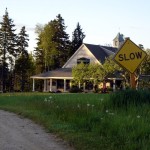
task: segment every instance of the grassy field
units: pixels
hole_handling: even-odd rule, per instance
[[[48,131],[56,134],[60,137],[64,139],[77,150],[150,150],[150,92],[146,91],[139,92],[135,91],[126,91],[113,94],[82,94],[84,93],[76,94],[61,94],[39,93],[31,93],[9,94],[0,94],[0,109],[9,110],[29,118],[33,120],[37,123],[45,127]]]

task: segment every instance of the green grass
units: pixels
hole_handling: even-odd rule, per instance
[[[138,92],[138,97],[136,91],[126,91],[121,93],[111,94],[86,94],[65,94],[35,93],[11,94],[0,94],[0,109],[9,110],[29,118],[33,120],[37,123],[42,125],[50,132],[52,132],[64,139],[77,150],[149,150],[150,142],[150,111],[149,92]],[[137,103],[136,98],[138,101]]]

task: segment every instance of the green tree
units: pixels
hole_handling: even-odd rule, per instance
[[[81,63],[77,65],[72,68],[72,73],[74,80],[76,84],[79,84],[79,88],[81,88],[81,84],[83,84],[85,79],[88,79],[89,78],[88,71],[88,65],[83,64],[85,63]]]
[[[108,74],[112,74],[116,72],[122,72],[122,68],[117,64],[113,61],[113,56],[110,56],[106,58],[104,64],[103,63],[104,73],[104,78],[107,77]]]
[[[10,18],[8,12],[6,7],[5,15],[3,15],[2,22],[0,22],[0,51],[2,66],[2,91],[4,91],[9,87],[6,87],[6,83],[8,82],[9,70],[10,67],[12,69],[14,66],[14,59],[16,56],[17,49],[16,48],[16,41],[17,35],[15,33],[16,28],[15,30],[14,28],[15,26],[12,19]]]
[[[122,69],[112,60],[112,56],[111,56],[107,58],[106,59],[104,63],[105,64],[97,64],[93,63],[89,64],[82,64],[84,63],[79,64],[74,67],[73,66],[72,72],[74,79],[76,83],[80,83],[83,84],[85,80],[89,80],[93,83],[94,87],[100,82],[105,82],[105,79],[106,81],[108,75],[112,74],[118,71],[122,72]]]
[[[27,82],[28,75],[27,77],[27,72],[29,68],[29,62],[28,64],[29,58],[28,52],[26,48],[28,47],[28,34],[26,34],[25,26],[24,25],[21,29],[19,34],[18,35],[18,44],[17,42],[18,46],[19,54],[17,59],[16,61],[15,68],[15,72],[19,79],[21,84],[21,91],[24,91],[25,87],[25,83]]]
[[[54,59],[56,64],[56,68],[58,68],[62,67],[68,58],[69,55],[70,45],[69,35],[67,34],[65,30],[66,30],[66,26],[65,25],[64,20],[60,14],[59,13],[53,21],[51,21],[51,24],[52,30],[54,34],[52,36],[52,53],[54,50]],[[51,55],[53,56],[53,52]],[[55,54],[56,52],[56,56]]]
[[[63,65],[66,61],[68,59],[70,47],[70,43],[69,36],[66,32],[66,27],[63,19],[60,14],[57,17],[56,15],[56,19],[52,20],[47,24],[43,27],[39,26],[37,26],[38,39],[38,43],[36,51],[36,57],[41,55],[41,57],[43,57],[45,69],[45,71],[51,70],[53,69],[62,67]]]
[[[34,51],[35,62],[36,66],[36,74],[38,74],[44,72],[45,68],[44,56],[44,52],[43,49],[40,48],[41,42],[40,38],[37,38],[37,46]]]
[[[35,65],[34,60],[32,54],[29,54],[29,57],[25,59],[25,58],[22,57],[24,56],[20,56],[16,61],[15,69],[16,73],[15,80],[15,90],[18,91],[31,91],[32,86],[32,82],[30,78],[31,75],[35,74]],[[22,72],[24,72],[23,76],[22,73]],[[24,69],[21,68],[23,67]]]
[[[81,27],[79,23],[77,23],[76,29],[73,31],[72,36],[71,48],[70,52],[70,56],[82,45],[83,41],[83,40],[85,37],[85,36],[84,32],[83,32]]]
[[[146,50],[147,56],[145,60],[144,60],[141,66],[141,74],[143,74],[150,75],[150,49],[148,49]]]
[[[42,47],[42,33],[44,29],[44,28],[41,24],[37,24],[35,29],[35,33],[36,33],[38,37],[36,38],[37,42],[37,46],[35,47],[34,54],[36,69],[36,74],[38,74],[44,72],[46,66],[44,58],[44,51]]]

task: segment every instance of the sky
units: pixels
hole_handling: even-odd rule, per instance
[[[66,27],[67,25],[66,31],[69,35],[71,41],[72,33],[75,29],[78,21],[82,29],[86,36],[83,42],[88,44],[111,45],[112,47],[113,42],[112,42],[119,31],[122,34],[126,37],[130,37],[131,40],[136,44],[142,44],[145,49],[150,48],[150,0],[0,0],[0,21],[2,21],[2,17],[5,13],[6,7],[9,13],[9,17],[13,20],[17,30],[19,32],[22,26],[26,26],[27,33],[29,36],[29,51],[33,51],[36,44],[36,40],[37,35],[35,33],[35,28],[37,24],[45,25],[50,21],[56,18],[57,15],[60,14],[64,20]]]

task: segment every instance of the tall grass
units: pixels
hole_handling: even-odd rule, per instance
[[[111,95],[105,94],[45,94],[35,94],[5,95],[0,95],[0,108],[3,109],[13,111],[20,114],[30,118],[36,122],[44,126],[48,131],[53,132],[69,142],[75,149],[84,150],[149,150],[150,142],[150,114],[149,91],[136,92],[138,91],[124,91],[124,92],[112,94]]]
[[[113,106],[116,107],[125,107],[126,109],[131,106],[143,106],[141,105],[145,104],[149,105],[150,103],[150,91],[146,90],[137,90],[139,91],[130,89],[128,90],[122,91],[114,93],[112,93],[110,97],[110,101],[111,101]]]

